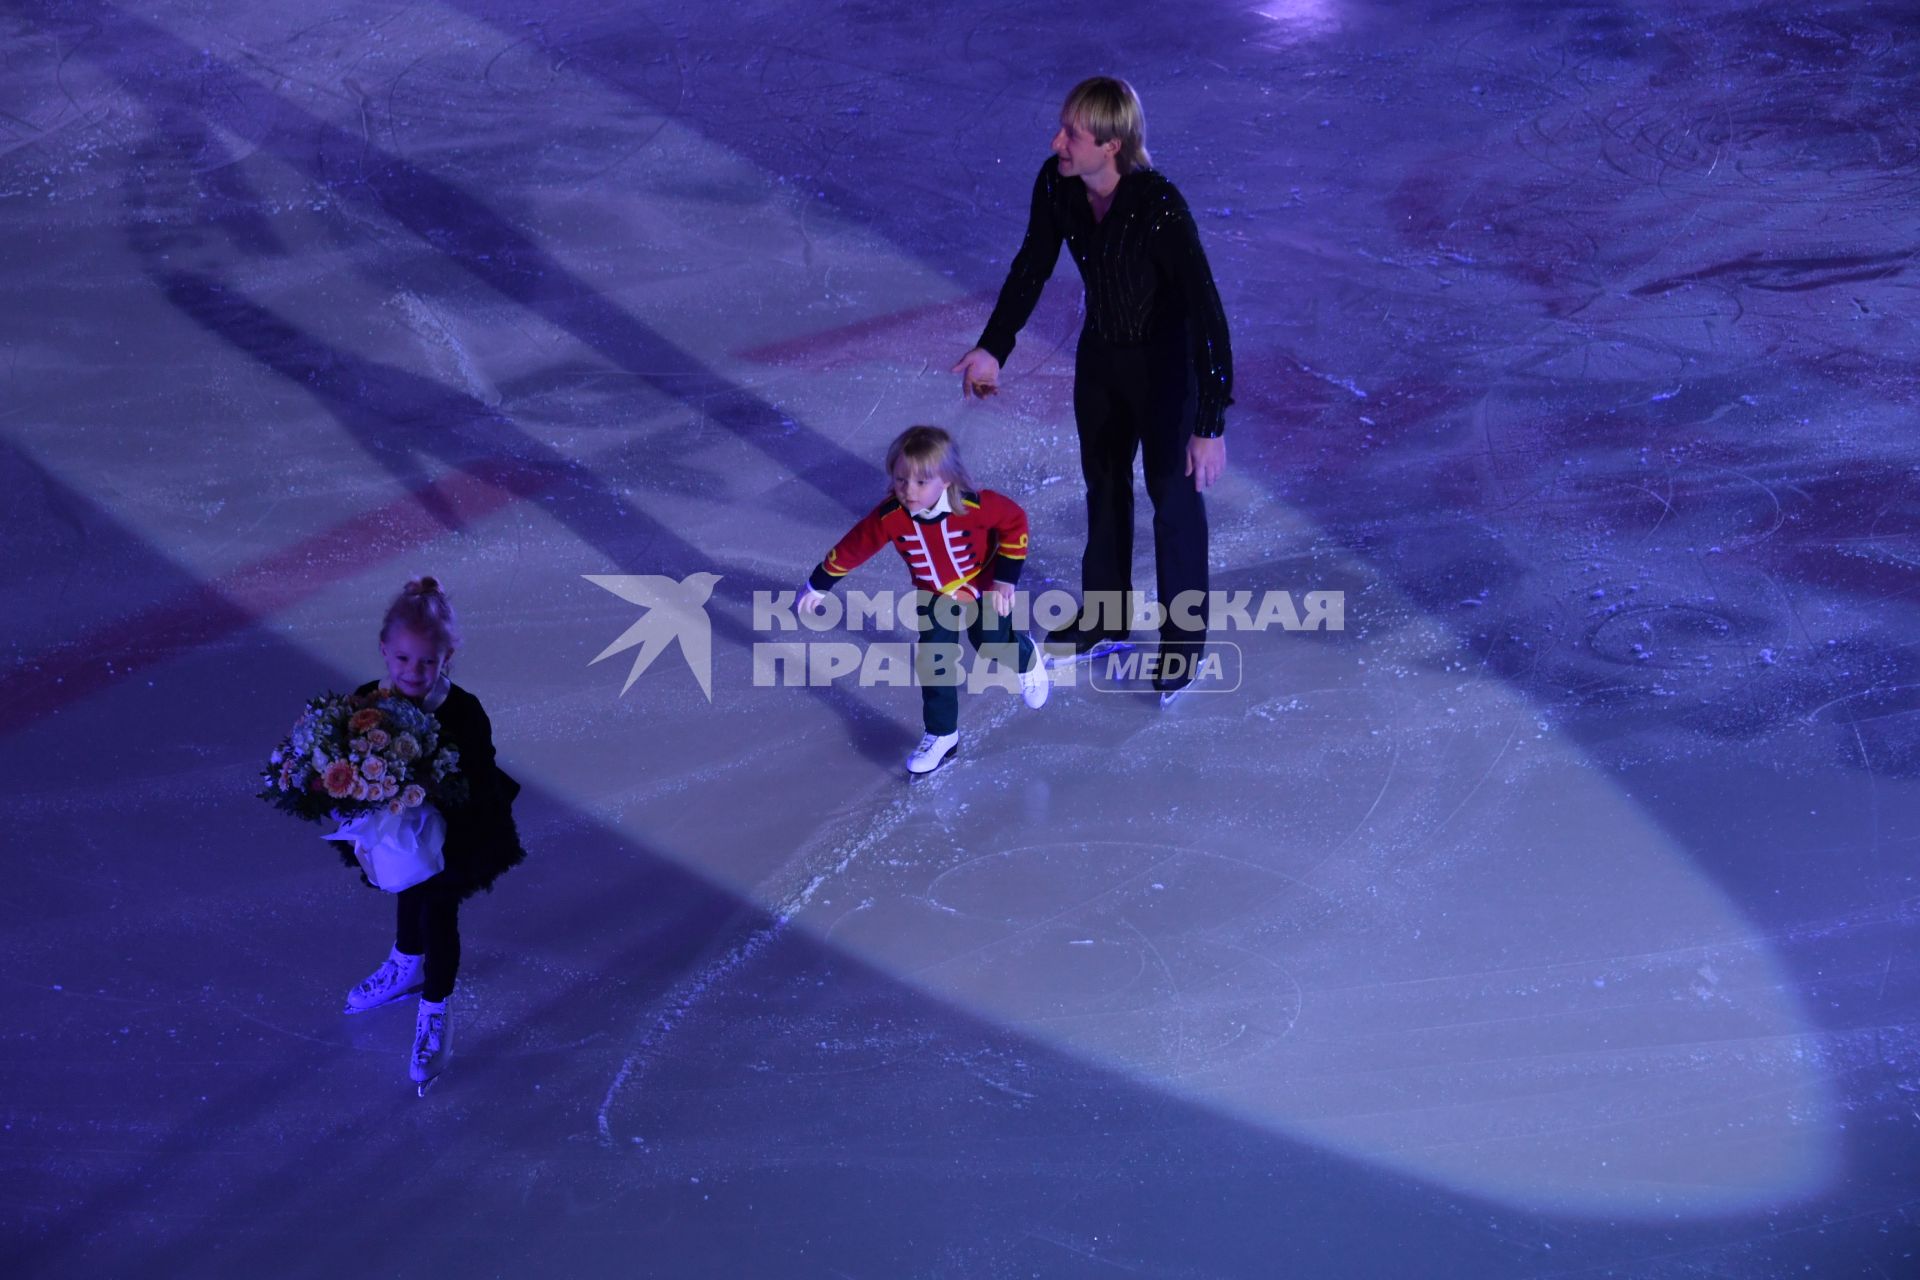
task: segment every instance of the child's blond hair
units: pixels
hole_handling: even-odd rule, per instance
[[[916,425],[907,429],[890,444],[886,456],[885,468],[890,482],[899,463],[906,462],[914,474],[920,476],[934,475],[946,480],[949,505],[956,511],[961,509],[964,493],[977,491],[959,451],[958,444],[948,432],[936,426]]]

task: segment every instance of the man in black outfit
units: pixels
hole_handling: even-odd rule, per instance
[[[1224,411],[1231,402],[1231,357],[1225,317],[1192,216],[1175,185],[1150,168],[1139,98],[1124,80],[1098,76],[1078,84],[1065,101],[1050,157],[1036,178],[1028,228],[979,343],[956,364],[966,394],[991,395],[1018,332],[1030,316],[1066,242],[1086,286],[1086,318],[1077,351],[1073,402],[1087,493],[1088,541],[1082,564],[1083,608],[1077,624],[1049,636],[1048,643],[1082,655],[1126,638],[1131,620],[1134,455],[1142,454],[1153,519],[1158,595],[1164,614],[1154,684],[1166,696],[1188,685],[1205,643],[1208,621],[1207,521],[1202,494],[1225,469]]]

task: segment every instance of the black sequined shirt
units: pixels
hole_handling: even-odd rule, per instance
[[[1129,346],[1173,339],[1182,334],[1191,349],[1198,392],[1194,435],[1222,435],[1226,407],[1231,403],[1231,351],[1223,309],[1190,210],[1174,184],[1152,169],[1137,169],[1122,176],[1105,217],[1096,222],[1083,180],[1060,177],[1056,160],[1050,156],[1036,179],[1027,231],[978,345],[1004,364],[1055,266],[1063,240],[1080,271],[1086,290],[1086,329],[1109,344]]]

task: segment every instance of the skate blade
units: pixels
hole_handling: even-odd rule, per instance
[[[381,1002],[356,1008],[350,1005],[344,1007],[342,1012],[348,1015],[362,1014],[394,1004],[412,995],[418,994],[423,988],[423,983],[397,992]]]
[[[1128,650],[1134,647],[1131,642],[1104,640],[1097,643],[1086,651],[1062,655],[1047,653],[1045,657],[1046,666],[1050,669],[1070,666],[1115,652]]]
[[[436,1075],[423,1081],[416,1082],[416,1098],[424,1098],[432,1087],[436,1084],[440,1077]]]
[[[959,748],[956,747],[931,769],[923,772],[915,772],[909,769],[904,771],[909,782],[917,781],[928,778],[939,772],[955,759],[959,754]]]
[[[1188,691],[1184,688],[1175,690],[1162,692],[1159,695],[1159,706],[1163,709],[1169,708]]]

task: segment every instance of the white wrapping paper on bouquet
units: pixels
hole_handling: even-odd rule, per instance
[[[338,830],[322,838],[351,842],[355,856],[370,882],[380,889],[396,893],[426,880],[444,868],[445,819],[433,804],[424,804],[394,813],[382,810],[343,820]]]

